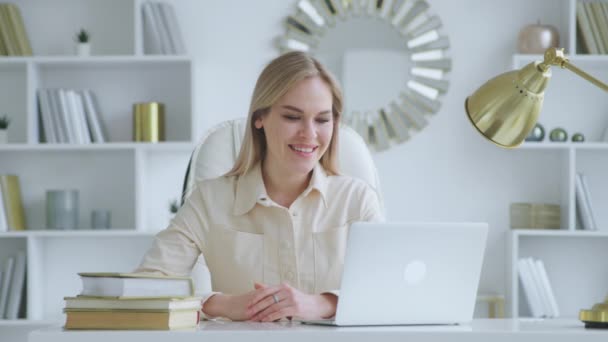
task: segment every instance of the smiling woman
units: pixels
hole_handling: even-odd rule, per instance
[[[353,221],[377,221],[381,219],[381,208],[375,191],[364,181],[340,174],[338,167],[338,141],[342,99],[340,87],[334,78],[320,62],[303,52],[289,52],[271,61],[258,78],[251,101],[245,132],[239,155],[232,169],[223,176],[198,182],[167,229],[158,234],[154,245],[145,256],[137,272],[157,272],[174,275],[188,275],[201,253],[211,276],[212,292],[203,294],[202,310],[208,316],[220,316],[235,320],[271,321],[295,317],[306,319],[328,318],[334,315],[338,299],[347,232]]]
[[[280,51],[304,51],[313,54],[340,78],[345,89],[344,122],[350,125],[376,150],[385,150],[393,145],[407,141],[412,133],[420,131],[426,126],[429,116],[439,111],[441,98],[449,89],[448,74],[451,68],[448,38],[441,33],[442,23],[438,16],[432,13],[426,0],[297,0],[297,10],[285,20],[286,31],[278,41]]]

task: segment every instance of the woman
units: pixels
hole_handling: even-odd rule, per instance
[[[256,84],[250,107],[244,141],[233,169],[222,177],[199,182],[168,228],[157,235],[154,245],[146,255],[137,272],[159,272],[176,275],[188,275],[199,254],[203,254],[211,275],[213,292],[203,297],[203,312],[210,317],[220,316],[235,320],[271,321],[294,317],[313,319],[333,317],[336,309],[348,226],[353,222],[379,220],[381,212],[376,193],[364,182],[338,173],[337,160],[339,123],[342,106],[341,90],[332,75],[315,59],[301,52],[291,52],[276,58],[263,70]]]

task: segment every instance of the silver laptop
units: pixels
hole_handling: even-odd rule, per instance
[[[349,232],[339,298],[335,318],[331,320],[302,321],[301,323],[343,326],[376,325],[457,324],[467,323],[472,320],[488,229],[487,223],[353,223]]]

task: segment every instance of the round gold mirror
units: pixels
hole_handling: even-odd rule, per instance
[[[381,151],[408,140],[412,134],[420,131],[428,124],[428,117],[439,110],[442,97],[449,88],[448,74],[451,68],[451,60],[449,56],[449,39],[441,33],[442,23],[438,16],[431,13],[429,4],[424,0],[298,0],[296,12],[286,18],[286,32],[279,39],[279,49],[283,52],[293,50],[307,51],[319,59],[340,79],[343,86],[345,103],[343,121],[354,128],[374,150]]]

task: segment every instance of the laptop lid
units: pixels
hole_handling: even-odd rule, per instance
[[[450,324],[471,322],[473,314],[487,236],[488,227],[486,223],[355,223],[350,227],[339,299],[335,320],[335,325]]]

